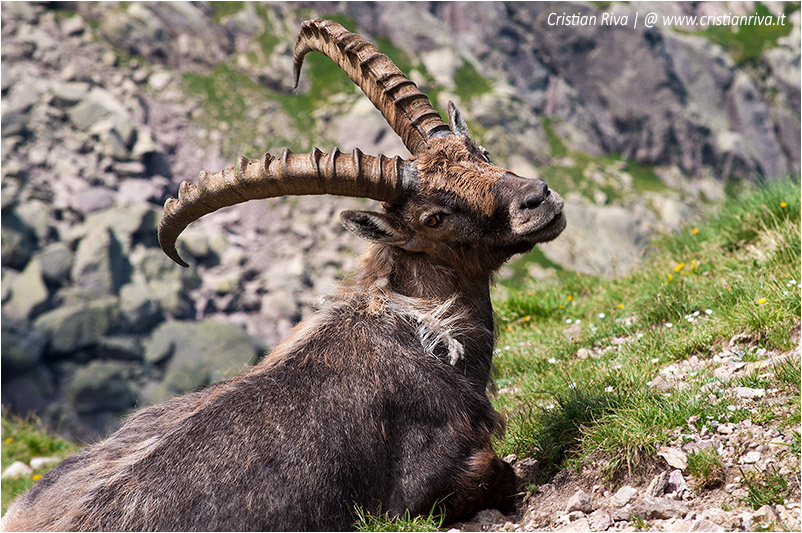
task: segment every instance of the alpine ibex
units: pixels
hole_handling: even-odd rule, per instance
[[[515,473],[491,449],[491,436],[503,426],[486,395],[494,344],[494,320],[489,291],[490,277],[508,258],[558,236],[565,227],[562,198],[539,180],[523,178],[491,164],[487,152],[469,137],[466,124],[452,103],[446,125],[421,91],[372,44],[334,22],[317,19],[303,23],[294,51],[295,85],[306,53],[320,51],[337,63],[373,102],[413,155],[408,159],[369,156],[360,151],[298,154],[284,150],[280,157],[240,158],[234,167],[217,172],[200,172],[197,185],[182,183],[177,199],[167,200],[158,235],[164,253],[185,267],[174,246],[179,234],[189,223],[220,208],[254,199],[306,194],[331,194],[381,200],[383,211],[344,211],[340,217],[346,228],[371,242],[355,277],[330,297],[326,306],[301,324],[260,363],[235,378],[133,413],[117,433],[67,458],[12,505],[3,524],[6,530],[339,530],[353,525],[355,505],[372,512],[421,514],[441,505],[449,521],[463,519],[484,508],[510,509],[515,488]]]

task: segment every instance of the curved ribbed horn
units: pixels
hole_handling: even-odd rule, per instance
[[[398,201],[413,184],[411,175],[403,169],[404,162],[400,157],[388,158],[382,155],[378,157],[366,155],[356,148],[352,154],[343,154],[336,148],[328,155],[316,148],[308,154],[296,154],[285,149],[280,157],[274,157],[266,152],[261,159],[253,160],[240,156],[235,166],[216,172],[200,171],[197,186],[185,181],[180,184],[178,199],[166,200],[158,231],[159,242],[165,254],[178,264],[185,267],[190,266],[178,256],[175,244],[178,236],[191,222],[218,209],[251,200],[293,195],[329,194],[373,199],[388,202]]]
[[[311,51],[318,51],[332,59],[360,88],[382,114],[392,128],[401,138],[408,150],[414,155],[428,146],[428,139],[450,133],[449,127],[444,123],[439,114],[431,105],[427,96],[418,90],[417,86],[400,71],[390,58],[379,52],[376,46],[358,35],[350,32],[338,23],[321,18],[303,22],[294,50],[294,66],[295,86],[297,87],[304,56]]]

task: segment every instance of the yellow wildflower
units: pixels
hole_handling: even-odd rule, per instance
[[[530,320],[530,316],[525,316],[524,319],[525,322],[529,322]]]
[[[673,275],[670,273],[667,274],[668,281],[671,281],[673,279]]]
[[[698,228],[694,228],[691,230],[694,235],[698,234],[700,230]]]
[[[781,208],[783,208],[787,207],[787,203],[785,202],[781,202],[780,205]]]
[[[681,263],[677,264],[674,270],[675,272],[679,272],[684,268],[685,264],[684,262],[679,262]]]
[[[760,305],[762,305],[766,303],[766,298],[761,298],[757,300],[757,303]]]
[[[573,299],[573,297],[569,295],[567,298],[568,301],[572,301]]]
[[[618,308],[621,309],[625,308],[624,307],[624,304],[620,303],[622,304],[618,304]]]
[[[34,481],[38,481],[38,480],[42,479],[43,476],[39,474],[35,474],[37,475],[33,475],[32,478]]]
[[[5,442],[10,443],[14,441],[14,438],[12,437],[10,437],[5,440],[7,441]]]

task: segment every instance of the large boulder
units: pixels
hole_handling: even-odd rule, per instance
[[[78,368],[72,376],[66,387],[67,396],[70,403],[77,413],[88,414],[104,411],[122,412],[134,406],[137,400],[137,396],[127,379],[127,375],[130,365],[117,361],[107,361],[97,360]]]
[[[119,326],[119,318],[120,314],[118,300],[114,296],[91,301],[87,303],[80,303],[58,308],[41,315],[35,320],[35,326],[47,335],[50,354],[55,356],[68,354],[86,348],[97,345],[99,340]]]
[[[4,382],[12,379],[27,371],[34,369],[39,363],[43,354],[48,338],[44,332],[36,328],[32,328],[30,323],[26,321],[15,320],[3,313],[2,320],[2,336],[2,377]]]
[[[91,295],[98,298],[117,294],[120,288],[130,277],[131,266],[123,253],[122,248],[114,233],[108,227],[96,226],[84,235],[77,247],[71,271],[71,277],[74,283],[83,288]]]
[[[158,402],[175,395],[197,390],[207,385],[236,375],[249,365],[254,364],[264,352],[264,347],[261,342],[251,336],[239,325],[210,320],[197,323],[174,321],[165,323],[155,330],[146,343],[145,354],[145,361],[165,368],[164,378],[158,386],[152,387],[144,392],[146,402]]]
[[[21,274],[15,277],[14,282],[10,289],[10,297],[3,305],[3,314],[13,319],[24,320],[34,317],[46,309],[48,302],[49,293],[43,278],[43,264],[36,258],[32,258]]]

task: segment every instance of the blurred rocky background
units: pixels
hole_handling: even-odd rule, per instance
[[[292,91],[292,47],[301,21],[318,16],[332,18],[379,44],[442,111],[454,99],[495,162],[524,176],[541,177],[565,196],[569,227],[560,239],[512,262],[501,274],[500,288],[547,277],[557,268],[607,276],[624,273],[636,265],[651,235],[680,228],[737,185],[798,176],[800,161],[800,3],[564,3],[158,2],[3,2],[2,13],[2,404],[13,413],[36,413],[65,436],[89,442],[111,430],[128,410],[198,388],[241,371],[274,345],[350,270],[365,244],[339,226],[338,211],[371,203],[344,198],[302,197],[252,202],[203,218],[185,232],[178,245],[193,267],[185,270],[171,263],[158,248],[155,231],[164,200],[201,169],[217,170],[232,165],[237,154],[257,157],[264,151],[361,148],[365,153],[408,156],[404,147],[365,97],[328,58],[308,55],[298,91]],[[663,14],[786,14],[785,27],[632,27],[635,11]],[[547,20],[551,13],[628,16],[628,25],[553,26]]]

